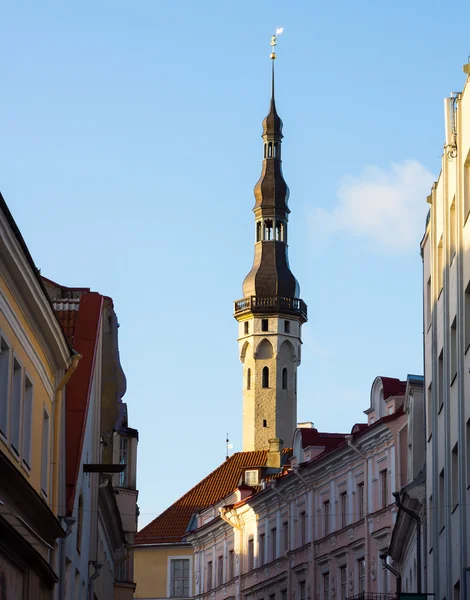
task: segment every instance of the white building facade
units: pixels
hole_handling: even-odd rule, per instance
[[[470,598],[468,541],[470,537],[469,507],[470,501],[470,375],[470,245],[470,96],[467,79],[463,92],[446,99],[445,106],[446,137],[440,176],[427,199],[430,206],[430,212],[421,246],[423,259],[425,387],[427,411],[426,490],[428,567],[427,574],[427,591],[435,593],[436,600],[462,600]],[[465,65],[464,70],[468,77],[470,65]]]

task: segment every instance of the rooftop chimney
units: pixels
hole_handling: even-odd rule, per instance
[[[281,466],[281,452],[282,448],[283,440],[279,438],[272,438],[268,440],[269,447],[267,456],[267,460],[266,467],[271,468],[279,469]]]

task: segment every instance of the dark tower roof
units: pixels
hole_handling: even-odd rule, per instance
[[[255,253],[253,265],[243,284],[244,299],[235,303],[235,315],[248,310],[252,312],[291,313],[298,314],[302,320],[306,320],[306,306],[300,299],[300,287],[289,266],[287,239],[288,206],[289,190],[282,173],[281,149],[283,123],[276,110],[274,82],[274,59],[272,65],[272,87],[269,113],[263,121],[263,132],[264,152],[261,176],[254,188],[255,202],[254,210],[256,225],[256,234]]]

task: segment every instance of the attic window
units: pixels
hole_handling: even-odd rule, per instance
[[[257,485],[259,481],[258,472],[257,470],[249,470],[245,471],[245,483],[248,485]]]

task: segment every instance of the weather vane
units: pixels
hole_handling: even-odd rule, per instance
[[[283,32],[283,28],[277,28],[274,35],[271,36],[271,43],[270,41],[271,49],[271,53],[270,58],[275,60],[276,56],[276,55],[274,51],[275,47],[277,44],[277,36],[281,34]]]

